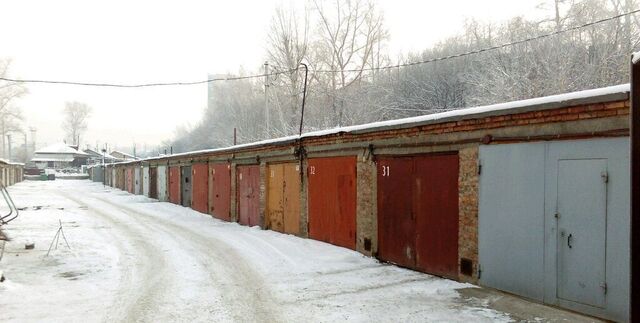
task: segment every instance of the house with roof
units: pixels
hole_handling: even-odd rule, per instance
[[[48,168],[59,169],[71,167],[79,167],[87,164],[87,160],[89,159],[89,155],[82,151],[76,149],[64,143],[57,143],[38,150],[34,152],[34,156],[30,161],[35,164],[38,169],[43,169]]]
[[[83,151],[89,156],[87,163],[87,165],[103,164],[102,163],[104,158],[104,163],[112,163],[122,161],[122,159],[116,157],[111,155],[111,154],[88,148]]]

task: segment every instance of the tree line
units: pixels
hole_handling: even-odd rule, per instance
[[[541,2],[538,8],[549,18],[538,20],[516,17],[501,23],[483,23],[471,19],[466,22],[462,33],[447,38],[430,48],[391,60],[387,48],[389,37],[382,12],[373,0],[307,0],[304,9],[280,6],[273,12],[268,37],[265,41],[267,52],[267,73],[283,73],[267,78],[210,83],[210,103],[198,124],[190,128],[182,127],[177,130],[174,139],[166,143],[176,152],[232,145],[235,127],[239,144],[298,133],[304,73],[299,67],[302,62],[309,66],[309,75],[304,127],[305,132],[316,130],[427,114],[473,106],[511,101],[629,82],[629,54],[638,48],[640,24],[635,14],[572,31],[491,51],[407,67],[380,69],[380,67],[449,56],[534,37],[579,26],[636,9],[636,0],[555,0]]]

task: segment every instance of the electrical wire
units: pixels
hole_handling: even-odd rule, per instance
[[[631,15],[638,13],[640,8],[632,11],[605,18],[580,25],[525,39],[514,41],[457,54],[406,63],[377,67],[364,68],[360,69],[326,70],[321,69],[315,70],[311,70],[312,73],[337,73],[375,71],[399,68],[419,65],[462,57],[500,49],[521,44],[546,38],[565,33],[578,30]],[[17,79],[0,77],[0,80],[10,82],[17,83],[54,84],[84,86],[103,87],[126,88],[137,88],[167,86],[187,86],[205,84],[222,81],[230,81],[260,78],[267,76],[277,76],[281,74],[297,72],[299,67],[296,68],[268,73],[245,76],[216,78],[198,81],[178,82],[166,82],[131,84],[103,83],[64,81],[29,79]]]
[[[16,79],[0,77],[0,80],[9,82],[20,83],[38,83],[53,84],[70,85],[85,86],[104,87],[127,88],[157,87],[160,86],[186,86],[204,84],[220,81],[230,81],[260,78],[267,76],[273,76],[294,71],[298,69],[294,69],[290,71],[278,71],[266,74],[244,76],[217,78],[213,78],[199,81],[177,82],[168,82],[164,83],[160,82],[156,83],[127,84],[109,83],[76,82],[72,81],[54,81],[48,80],[26,79]]]

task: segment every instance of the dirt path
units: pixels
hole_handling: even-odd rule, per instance
[[[198,320],[215,319],[229,319],[239,322],[269,322],[280,321],[272,311],[275,307],[270,304],[272,297],[263,283],[262,277],[231,248],[222,241],[210,236],[205,237],[189,228],[146,213],[114,203],[95,195],[81,200],[63,191],[58,191],[61,195],[87,208],[88,212],[99,216],[112,225],[123,238],[117,242],[123,253],[129,256],[122,263],[123,275],[119,288],[120,292],[112,308],[113,317],[108,317],[107,321],[117,320],[126,321],[149,321],[159,319],[177,319],[174,315],[176,309],[171,306],[180,306],[180,313],[194,313],[193,318]],[[197,290],[184,291],[185,279],[193,279],[196,275],[204,279],[196,282],[199,286]],[[182,293],[192,294],[178,302],[171,298]],[[180,269],[189,268],[188,277],[180,276]],[[186,319],[182,314],[180,320]]]

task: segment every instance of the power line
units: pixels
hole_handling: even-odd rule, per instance
[[[640,8],[629,12],[591,22],[581,25],[557,31],[551,33],[540,35],[534,37],[483,48],[457,54],[435,58],[413,62],[380,67],[358,69],[338,70],[316,70],[315,72],[325,73],[348,72],[373,71],[378,70],[383,70],[404,67],[419,65],[429,63],[456,58],[477,54],[484,52],[491,51],[508,47],[545,38],[581,29],[602,23],[617,19],[640,12]]]
[[[289,71],[278,71],[265,74],[231,77],[213,78],[199,81],[177,82],[165,82],[133,84],[102,83],[85,82],[63,81],[40,80],[34,79],[16,79],[0,77],[0,80],[17,83],[36,83],[70,85],[85,86],[104,87],[127,88],[157,87],[160,86],[186,86],[204,84],[220,81],[229,81],[249,79],[282,74],[295,71],[296,69]]]
[[[580,25],[529,38],[474,50],[462,53],[417,61],[380,67],[376,67],[357,69],[333,70],[315,70],[311,72],[320,73],[358,72],[383,70],[420,65],[440,61],[472,55],[504,48],[542,39],[569,32],[578,30],[638,13],[640,8],[632,11],[605,18]],[[70,85],[102,87],[127,88],[136,88],[166,86],[187,86],[212,83],[213,82],[242,80],[258,78],[263,78],[269,76],[277,76],[281,74],[296,72],[299,68],[292,69],[260,74],[245,76],[216,78],[198,81],[178,82],[166,82],[131,84],[105,83],[82,82],[28,79],[16,79],[0,77],[0,80],[15,83],[30,83]]]

